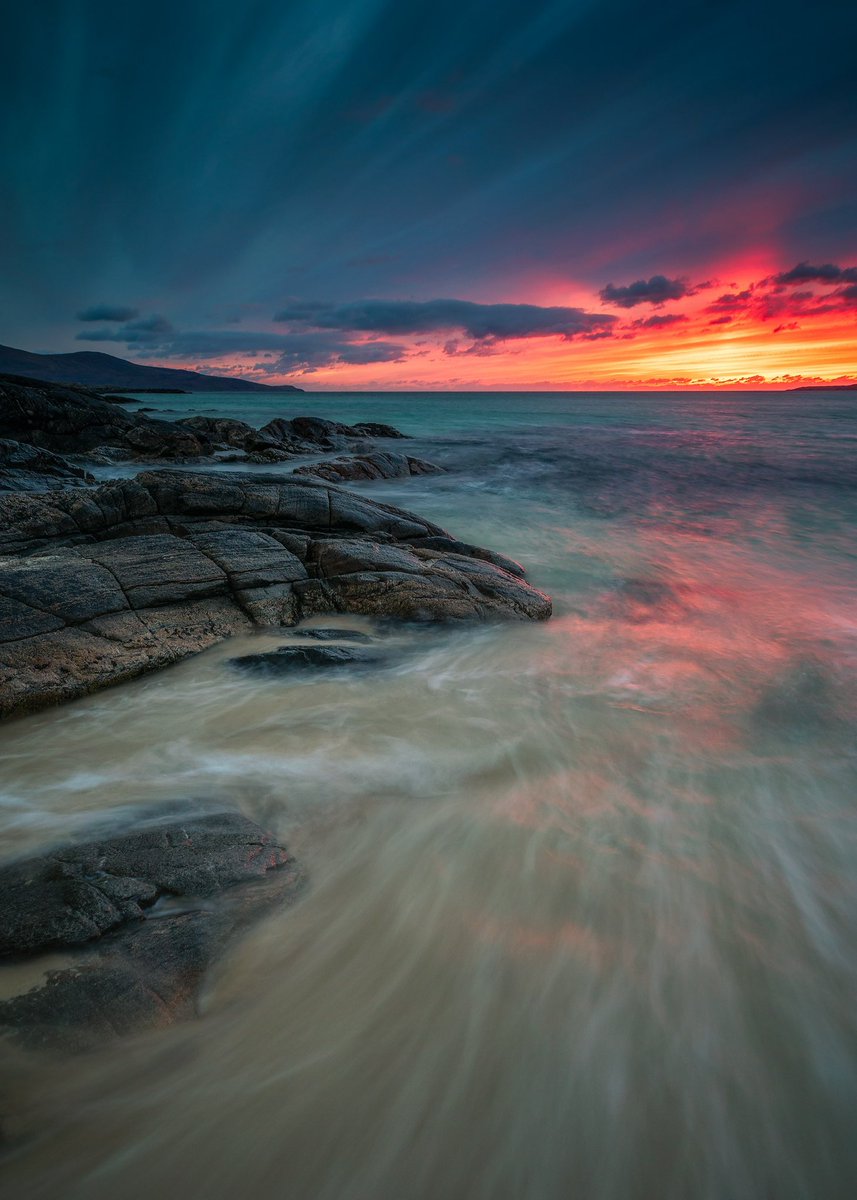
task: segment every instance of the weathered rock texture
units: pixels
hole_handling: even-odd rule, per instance
[[[367,454],[338,458],[296,468],[294,474],[311,476],[333,482],[340,482],[387,479],[430,474],[442,472],[442,468],[422,460],[401,454],[383,451],[375,451]]]
[[[0,1025],[11,1029],[28,1044],[82,1048],[142,1027],[164,1025],[192,1012],[202,976],[234,930],[276,902],[293,897],[301,884],[294,858],[269,833],[238,813],[224,812],[153,825],[119,836],[57,850],[0,869],[0,954],[15,958],[51,951],[84,948],[65,969],[52,972],[45,984],[0,1004]],[[177,909],[163,903],[173,896],[190,898]]]
[[[212,461],[233,450],[232,457],[253,463],[279,463],[294,457],[342,449],[366,448],[368,438],[401,438],[405,436],[390,426],[369,422],[352,426],[315,417],[277,418],[260,430],[236,419],[196,416],[173,421],[154,419],[140,412],[127,412],[113,399],[108,399],[87,388],[0,375],[0,438],[13,439],[43,450],[86,456],[102,464],[121,461],[158,462]],[[356,478],[377,478],[386,476],[369,474],[350,476]]]
[[[0,437],[22,441],[35,446],[64,454],[78,454],[96,451],[103,447],[120,448],[126,458],[189,459],[205,455],[209,449],[208,442],[199,438],[191,431],[173,423],[125,412],[120,405],[106,400],[86,388],[41,383],[23,384],[0,378]]]
[[[295,672],[336,669],[346,667],[377,665],[383,660],[378,653],[367,649],[338,646],[284,646],[272,651],[237,657],[228,661],[235,668],[260,675],[285,675]]]
[[[402,439],[406,436],[392,426],[376,422],[363,422],[351,425],[316,417],[302,416],[287,420],[278,417],[262,427],[260,432],[285,443],[294,442],[328,450],[345,449],[353,439],[378,438]]]
[[[523,581],[520,566],[488,551],[455,540],[429,521],[310,478],[223,475],[161,470],[95,488],[0,496],[0,715],[10,715],[73,698],[179,660],[228,636],[261,627],[287,626],[316,614],[348,612],[415,621],[545,619],[551,612],[550,600]]]
[[[17,491],[42,491],[65,487],[78,487],[86,483],[94,483],[94,477],[84,469],[68,462],[60,456],[46,449],[15,441],[0,439],[0,492]]]

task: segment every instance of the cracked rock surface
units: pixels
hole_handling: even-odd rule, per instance
[[[194,1011],[195,998],[206,970],[234,931],[273,905],[295,897],[302,881],[292,855],[269,833],[238,812],[218,812],[152,824],[121,835],[62,848],[0,868],[0,955],[17,959],[59,949],[72,952],[67,967],[49,973],[44,983],[0,1003],[0,1023],[27,1045],[81,1049],[141,1028],[165,1025]],[[180,906],[158,911],[157,902],[176,897],[187,898]]]
[[[551,600],[525,582],[518,563],[454,539],[432,522],[311,477],[241,475],[157,470],[98,487],[0,496],[0,716],[30,711],[102,688],[176,661],[234,634],[289,625],[318,614],[349,613],[414,621],[444,621],[548,618]]]
[[[41,491],[65,487],[78,487],[86,483],[94,483],[94,477],[83,468],[72,464],[51,451],[13,440],[0,439],[0,493],[14,491]]]

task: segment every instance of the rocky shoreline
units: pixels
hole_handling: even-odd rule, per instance
[[[351,426],[311,417],[272,420],[260,431],[238,420],[198,417],[174,423],[131,414],[85,389],[0,380],[0,433],[16,440],[19,468],[6,459],[15,484],[0,494],[0,716],[11,716],[75,698],[176,661],[237,633],[290,626],[319,614],[348,613],[415,622],[547,618],[550,600],[525,582],[523,568],[503,556],[458,540],[432,522],[341,488],[342,480],[387,478],[439,470],[435,465],[373,446],[376,439],[403,440],[401,432],[376,422]],[[222,460],[276,463],[345,449],[359,451],[275,475],[205,473],[197,467]],[[143,470],[136,477],[93,485],[85,463],[117,461],[190,466]],[[22,489],[42,472],[39,490]]]
[[[173,663],[234,635],[292,629],[307,618],[346,613],[413,623],[547,619],[551,600],[525,581],[523,567],[500,554],[459,540],[431,521],[344,489],[340,483],[430,473],[442,468],[374,444],[405,439],[397,429],[371,422],[351,426],[311,417],[272,420],[259,431],[241,421],[199,416],[172,423],[133,413],[87,389],[0,377],[0,717],[13,717],[76,698]],[[15,959],[77,946],[77,960],[39,986],[0,1005],[0,1021],[30,1045],[89,1047],[111,1034],[168,1022],[191,1011],[202,974],[234,930],[270,904],[295,895],[300,872],[284,847],[237,813],[197,814],[178,824],[146,826],[107,840],[68,848],[0,869],[0,955]],[[373,654],[332,647],[283,651],[248,665],[261,673],[366,665]],[[96,483],[86,468],[121,462],[143,467],[135,477]],[[154,917],[158,905],[177,896],[190,898],[183,911]],[[252,474],[252,464],[284,464],[302,459],[292,470]],[[199,900],[226,886],[231,900],[213,909]],[[216,471],[221,462],[249,464],[248,473]]]

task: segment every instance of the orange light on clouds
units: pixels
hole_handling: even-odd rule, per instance
[[[539,297],[528,288],[528,301],[544,305],[563,304],[611,314],[617,318],[608,336],[564,338],[556,335],[476,342],[453,331],[394,339],[405,347],[400,360],[358,364],[336,362],[277,377],[257,357],[220,359],[211,364],[187,363],[188,367],[250,377],[266,382],[295,382],[312,390],[597,390],[790,388],[805,383],[857,383],[857,304],[840,289],[778,286],[770,268],[757,259],[726,265],[716,279],[692,286],[685,298],[656,306],[641,303],[629,308],[601,303],[577,286],[561,288],[556,277],[546,281]],[[353,334],[351,344],[372,344],[379,336]]]

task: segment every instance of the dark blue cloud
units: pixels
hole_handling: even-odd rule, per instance
[[[77,319],[82,322],[105,321],[125,322],[131,320],[139,314],[137,309],[125,306],[104,304],[98,304],[78,312]]]
[[[774,277],[773,282],[777,284],[787,286],[813,282],[824,284],[830,284],[840,282],[857,283],[857,267],[843,268],[833,264],[813,265],[807,262],[802,262],[790,270]]]
[[[669,301],[678,300],[693,294],[695,290],[689,286],[685,279],[669,279],[662,275],[656,275],[647,280],[641,279],[625,286],[606,285],[599,294],[603,302],[625,308],[629,308],[645,303],[658,307]]]
[[[683,314],[657,314],[646,318],[642,318],[632,321],[629,327],[633,329],[650,328],[662,328],[671,326],[688,321],[688,317]]]
[[[271,357],[255,363],[255,371],[274,375],[292,372],[311,372],[319,367],[337,364],[367,364],[402,360],[408,351],[405,345],[381,339],[355,343],[348,335],[330,330],[302,330],[292,333],[236,330],[180,331],[164,318],[155,316],[144,321],[130,323],[119,329],[106,328],[78,333],[77,340],[120,343],[136,358],[156,360],[202,361],[267,354]]]
[[[77,340],[101,342],[106,341],[122,342],[128,344],[140,342],[155,342],[163,340],[164,336],[175,332],[172,323],[165,317],[155,314],[149,317],[127,322],[116,328],[104,328],[78,332],[75,336]],[[105,320],[122,320],[117,317],[104,317]]]
[[[853,65],[857,6],[830,0],[779,0],[774,13],[762,3],[614,0],[609,5],[588,0],[258,0],[116,6],[115,0],[47,0],[41,5],[8,5],[0,51],[0,104],[15,117],[0,127],[3,337],[33,349],[58,350],[74,345],[74,314],[98,296],[132,296],[143,311],[165,311],[183,329],[204,329],[221,312],[271,313],[286,293],[308,299],[389,296],[425,301],[437,295],[480,301],[536,296],[539,278],[562,279],[595,293],[608,280],[649,280],[661,272],[694,279],[760,244],[779,246],[790,261],[837,262],[857,227],[857,104]]]
[[[570,339],[575,337],[608,331],[616,318],[607,314],[589,313],[576,307],[542,306],[527,304],[485,304],[453,299],[439,299],[424,302],[404,301],[367,300],[336,305],[316,302],[293,302],[276,313],[273,320],[296,326],[404,336],[453,330],[459,330],[471,338],[500,340],[555,335]]]

